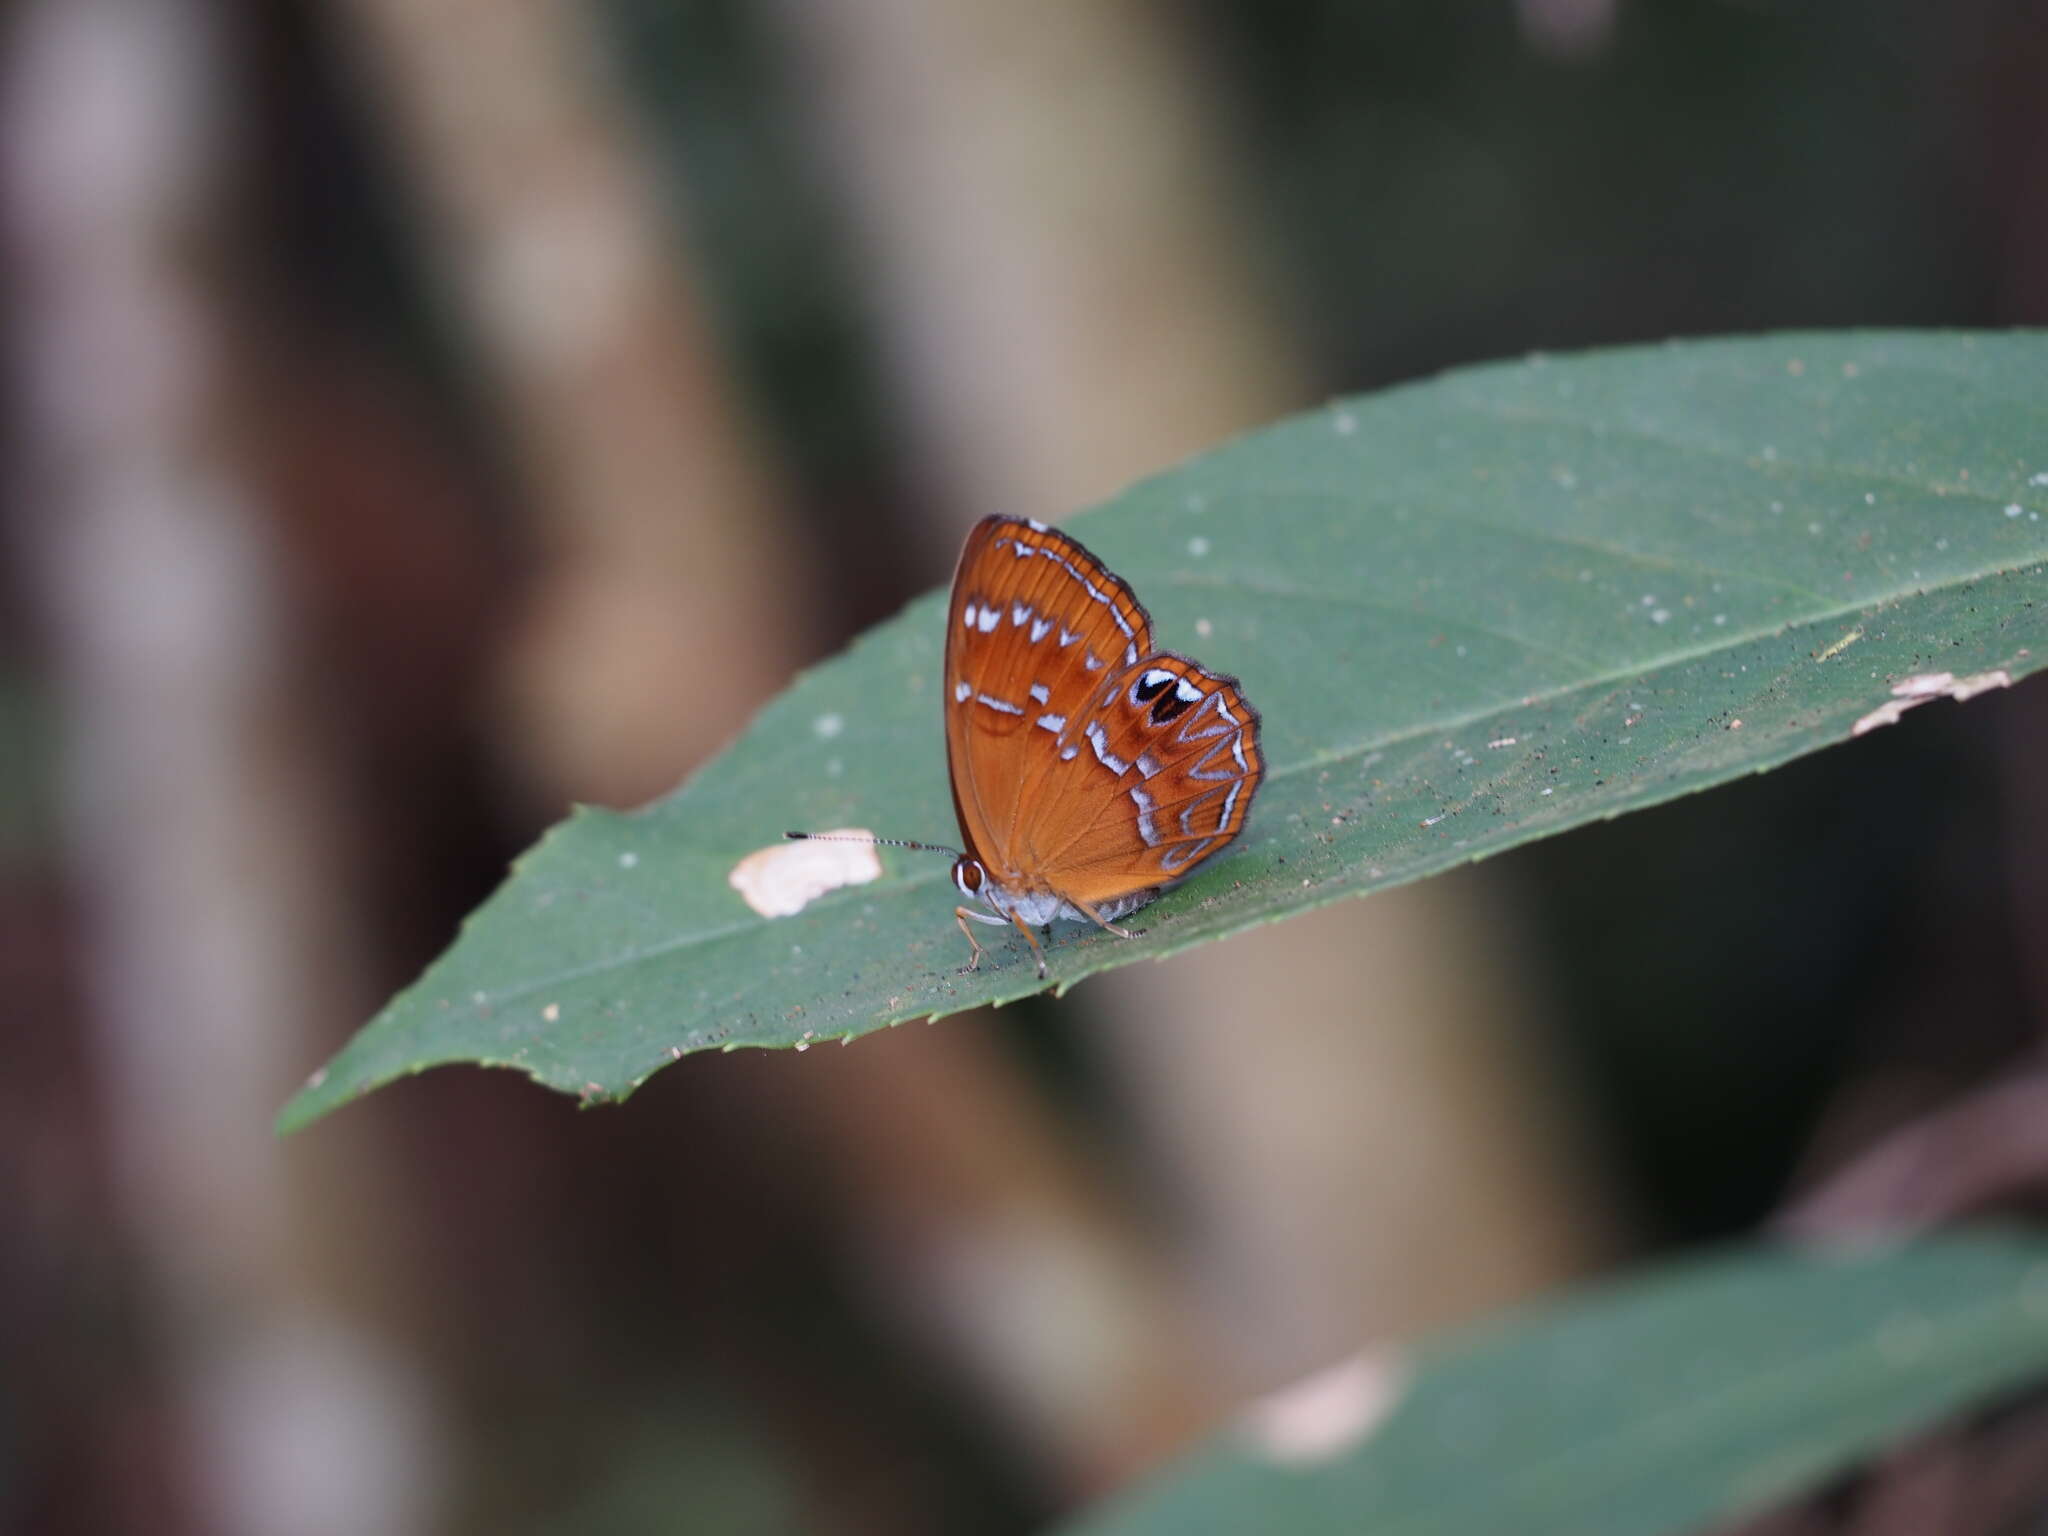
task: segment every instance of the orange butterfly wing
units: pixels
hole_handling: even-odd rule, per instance
[[[975,526],[962,553],[948,614],[944,701],[951,782],[965,847],[1003,885],[1051,892],[1092,906],[1177,880],[1241,831],[1264,766],[1257,744],[1258,718],[1234,682],[1173,653],[1153,653],[1150,619],[1126,584],[1079,544],[1054,528],[994,516]]]
[[[956,809],[966,847],[996,878],[1012,881],[1022,873],[1016,831],[1023,814],[1026,771],[1035,755],[1050,756],[1059,729],[1097,693],[1102,681],[1127,667],[1151,648],[1150,620],[1125,583],[1106,571],[1085,548],[1056,530],[1013,518],[988,517],[970,531],[956,571],[947,621],[944,704],[949,767]]]
[[[1023,837],[1050,886],[1068,899],[1095,906],[1127,894],[1172,883],[1229,843],[1243,827],[1263,772],[1256,711],[1247,703],[1237,682],[1171,652],[1146,656],[1102,690],[1094,709],[1077,724],[1026,796],[1039,813]]]

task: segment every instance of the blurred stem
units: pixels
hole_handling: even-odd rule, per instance
[[[18,14],[4,102],[8,233],[22,290],[11,341],[32,452],[29,551],[49,619],[62,699],[68,852],[91,940],[88,976],[106,1128],[153,1345],[165,1350],[188,1428],[199,1521],[230,1536],[412,1529],[425,1517],[436,1467],[419,1389],[364,1322],[329,1309],[362,1283],[363,1231],[350,1229],[376,1170],[358,1143],[348,1164],[282,1159],[269,1123],[301,1066],[359,1012],[360,941],[312,696],[296,673],[268,512],[256,491],[235,407],[233,319],[209,242],[223,225],[226,153],[236,141],[221,15],[203,0],[43,0]],[[323,1246],[299,1212],[318,1207]],[[157,1511],[150,1528],[179,1528],[175,1514]]]
[[[868,1281],[875,1306],[901,1316],[915,1343],[969,1381],[1068,1496],[1100,1492],[1127,1478],[1131,1466],[1161,1461],[1207,1426],[1214,1404],[1190,1366],[1207,1358],[1196,1319],[1179,1308],[1152,1252],[1100,1176],[1098,1162],[1018,1069],[985,1014],[936,1026],[886,1031],[826,1057],[771,1054],[749,1075],[775,1083],[783,1106],[798,1105],[808,1134],[823,1142],[810,1163],[833,1179],[848,1221],[843,1239]]]
[[[1166,10],[1128,0],[1058,0],[1022,7],[994,0],[780,0],[779,8],[813,79],[828,152],[837,158],[866,247],[911,431],[960,528],[988,510],[1058,519],[1239,429],[1306,401],[1310,383],[1289,342],[1266,321],[1249,283],[1236,209],[1220,182],[1228,169],[1203,108],[1204,86],[1193,50]]]
[[[1541,1017],[1526,999],[1543,995],[1513,923],[1510,893],[1474,869],[1319,910],[1177,959],[1154,974],[1118,971],[1107,1045],[1137,1088],[1132,1101],[1174,1195],[1197,1282],[1239,1382],[1267,1386],[1322,1366],[1346,1344],[1450,1327],[1567,1281],[1610,1248],[1586,1150],[1572,1139],[1569,1084],[1542,1047]]]
[[[664,227],[652,173],[609,86],[591,8],[565,0],[335,0],[364,36],[416,171],[441,273],[488,365],[514,462],[531,494],[541,563],[506,673],[515,757],[550,807],[565,797],[629,805],[659,794],[729,737],[816,643],[803,565],[793,559],[776,484],[727,393],[728,382],[697,301],[686,252]]]

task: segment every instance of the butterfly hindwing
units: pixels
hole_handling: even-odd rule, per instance
[[[1150,654],[1100,688],[1087,711],[1070,723],[1060,746],[1026,791],[1034,815],[1019,827],[1019,842],[1037,867],[1052,871],[1052,885],[1070,898],[1094,904],[1179,879],[1234,838],[1243,827],[1263,771],[1256,714],[1234,680],[1172,653]]]

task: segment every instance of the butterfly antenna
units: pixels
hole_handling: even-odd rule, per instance
[[[845,841],[877,846],[896,847],[916,851],[932,851],[960,858],[960,851],[951,847],[912,840],[878,838],[866,835],[835,833],[812,833],[800,831],[786,831],[784,835],[787,840]]]

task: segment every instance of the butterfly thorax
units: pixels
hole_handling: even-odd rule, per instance
[[[1012,916],[1029,926],[1039,927],[1056,920],[1092,922],[1091,915],[1051,889],[1030,889],[1021,882],[1006,883],[991,876],[979,859],[964,854],[954,864],[951,876],[961,893],[1005,917]],[[1160,886],[1116,896],[1095,906],[1094,912],[1103,922],[1112,922],[1148,903],[1159,894]]]

